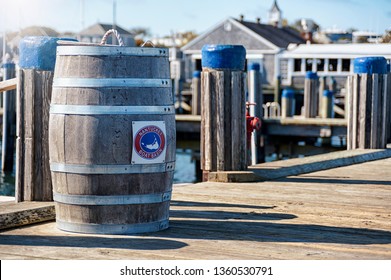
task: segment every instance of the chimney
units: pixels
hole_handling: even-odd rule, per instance
[[[242,13],[240,16],[240,22],[243,22],[244,20],[244,15]]]
[[[256,23],[259,24],[261,23],[261,18],[259,17],[256,18]]]

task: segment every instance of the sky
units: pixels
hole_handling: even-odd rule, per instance
[[[242,13],[247,21],[254,21],[259,16],[262,22],[266,22],[269,10],[274,0],[138,0],[0,0],[0,33],[7,31],[16,31],[28,26],[37,25],[50,27],[60,32],[76,32],[97,22],[104,23],[113,23],[113,2],[116,1],[116,23],[127,30],[138,27],[148,28],[153,37],[169,35],[176,32],[191,31],[200,34],[228,17],[238,18]],[[290,23],[303,18],[312,19],[324,29],[334,27],[342,29],[354,28],[364,31],[371,31],[382,34],[387,29],[391,29],[391,0],[277,0],[283,16]]]

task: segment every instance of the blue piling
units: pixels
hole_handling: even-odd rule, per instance
[[[334,92],[330,90],[324,90],[322,94],[322,99],[320,111],[320,116],[323,118],[334,118]]]
[[[281,104],[281,117],[283,118],[290,117],[294,116],[295,112],[295,91],[292,89],[285,89],[282,91]]]
[[[354,73],[357,74],[385,74],[388,72],[387,69],[387,60],[383,57],[359,57],[354,60]]]
[[[201,156],[201,167],[205,180],[208,173],[212,171],[238,171],[247,169],[246,126],[246,118],[244,73],[246,52],[245,48],[240,45],[205,45],[202,49],[202,66],[203,70],[202,77],[202,93],[202,115],[201,142],[203,143]]]
[[[235,71],[235,70],[240,71],[244,71],[245,67],[245,63],[246,51],[244,47],[240,45],[205,45],[202,49],[202,67],[210,68],[215,69],[227,69]]]
[[[47,71],[54,71],[55,64],[56,58],[56,50],[59,40],[76,41],[75,39],[63,38],[57,38],[45,36],[29,36],[22,39],[19,45],[20,54],[19,63],[20,68],[25,69],[33,69]]]

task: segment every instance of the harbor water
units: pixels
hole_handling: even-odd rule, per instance
[[[192,151],[188,149],[186,150],[178,149],[176,153],[176,168],[174,174],[174,183],[194,183],[196,180],[195,163],[192,159]],[[6,174],[2,173],[0,177],[0,196],[15,196],[15,171],[10,174]]]

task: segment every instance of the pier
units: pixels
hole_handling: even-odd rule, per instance
[[[201,75],[201,115],[176,115],[166,50],[150,48],[141,51],[89,45],[89,51],[79,54],[81,46],[70,42],[59,46],[62,66],[67,59],[82,59],[89,68],[104,74],[77,77],[75,84],[67,66],[60,67],[60,76],[53,75],[53,65],[36,69],[22,63],[16,79],[0,83],[0,90],[17,89],[18,113],[16,192],[15,200],[0,203],[0,255],[2,259],[226,259],[391,259],[391,227],[389,206],[391,202],[391,148],[388,144],[391,124],[389,91],[391,80],[385,59],[370,59],[356,62],[361,67],[349,85],[348,96],[354,101],[347,119],[319,118],[319,95],[315,73],[306,81],[304,113],[299,116],[264,114],[262,130],[257,125],[258,117],[245,111],[251,104],[245,100],[245,48],[236,46],[208,47],[204,49],[212,60],[204,63]],[[250,165],[250,152],[253,142],[267,150],[266,142],[279,148],[285,143],[318,139],[327,142],[334,137],[345,138],[349,145],[347,150],[300,158]],[[172,185],[175,162],[175,149],[182,146],[199,149],[203,183]],[[114,77],[96,58],[100,55],[109,62],[124,63]],[[157,63],[157,67],[147,67],[142,74],[133,67],[135,61],[142,66],[145,58]],[[142,158],[141,147],[144,143],[158,145],[149,149],[152,158]],[[45,40],[36,42],[54,53],[58,42],[48,45]],[[139,91],[147,92],[148,98],[137,99]],[[321,95],[331,100],[326,104],[331,109],[333,94]],[[242,60],[238,65],[232,54],[240,56]],[[295,103],[285,100],[284,104],[288,107]],[[365,67],[370,63],[376,63],[377,67]],[[256,137],[252,137],[251,131],[257,131]]]
[[[100,235],[68,233],[57,229],[54,220],[54,205],[49,202],[25,202],[17,204],[10,202],[0,204],[0,221],[26,220],[19,215],[23,207],[35,209],[35,217],[41,216],[43,222],[21,227],[3,229],[0,233],[0,259],[114,259],[184,260],[231,259],[275,259],[279,260],[290,259],[378,260],[391,258],[391,227],[389,206],[391,202],[391,166],[391,149],[370,151],[361,150],[338,152],[301,159],[294,159],[258,165],[268,177],[255,182],[235,183],[209,182],[174,186],[170,214],[170,228],[160,232],[127,236],[121,235]],[[249,173],[243,173],[248,179]]]

